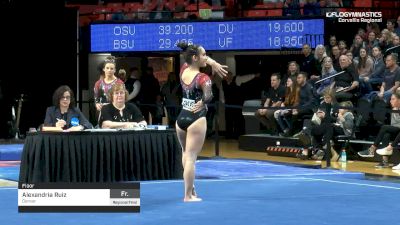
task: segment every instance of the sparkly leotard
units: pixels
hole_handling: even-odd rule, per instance
[[[200,111],[196,113],[194,113],[191,111],[195,103],[201,100],[205,104],[211,101],[212,97],[212,83],[210,79],[206,74],[202,73],[198,73],[193,79],[189,85],[185,84],[182,79],[182,74],[185,69],[189,66],[185,63],[182,67],[180,73],[180,79],[183,92],[182,109],[177,119],[177,124],[181,129],[186,130],[194,122],[198,119],[206,116],[207,111],[206,107]]]

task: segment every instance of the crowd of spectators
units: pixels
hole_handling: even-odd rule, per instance
[[[303,56],[301,60],[288,62],[288,73],[281,75],[275,73],[271,74],[271,88],[266,91],[267,95],[263,97],[262,109],[256,110],[256,116],[265,127],[267,133],[275,135],[301,137],[305,149],[299,157],[305,159],[309,158],[322,159],[327,150],[327,141],[334,140],[338,135],[342,135],[354,138],[355,121],[358,115],[361,119],[360,126],[365,126],[369,132],[361,138],[374,140],[379,136],[379,141],[375,141],[374,145],[359,155],[370,157],[381,146],[389,146],[390,150],[399,146],[390,144],[398,134],[399,124],[396,119],[398,113],[389,110],[398,110],[397,98],[400,92],[400,71],[398,54],[400,50],[399,33],[400,15],[397,19],[398,27],[394,26],[396,20],[388,20],[385,27],[381,30],[378,24],[369,24],[365,27],[360,27],[354,35],[353,41],[348,49],[345,40],[336,40],[335,35],[330,36],[328,46],[317,45],[312,55],[311,46],[305,43],[302,50]],[[280,88],[276,80],[287,90],[283,96],[277,92]],[[286,109],[276,109],[276,102]],[[337,159],[338,154],[332,150],[332,155]],[[379,166],[388,166],[387,160]],[[355,108],[360,106],[364,107],[361,111]],[[395,127],[388,130],[386,126]],[[384,130],[379,131],[383,125]]]

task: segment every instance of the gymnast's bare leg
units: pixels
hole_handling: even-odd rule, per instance
[[[185,186],[184,201],[187,202],[197,201],[201,201],[202,199],[197,197],[193,192],[194,181],[195,177],[195,163],[198,155],[202,149],[203,144],[205,140],[206,128],[206,117],[201,117],[188,127],[187,132],[186,132],[178,127],[180,126],[176,126],[177,135],[183,149],[182,160],[184,171],[183,175]]]
[[[178,138],[181,145],[182,151],[182,165],[183,169],[185,166],[185,162],[186,162],[185,158],[185,154],[184,154],[186,146],[186,134],[187,132],[179,128],[177,124],[176,126],[176,129]],[[192,195],[196,197],[197,197],[197,192],[196,194],[194,186],[193,184]]]

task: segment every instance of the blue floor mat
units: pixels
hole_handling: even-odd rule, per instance
[[[19,172],[20,166],[18,165],[14,166],[2,167],[0,167],[0,179],[4,179],[14,181],[18,181],[19,177]]]
[[[361,224],[366,225],[389,224],[398,224],[398,217],[388,214],[388,212],[396,212],[396,203],[400,201],[400,184],[343,178],[325,179],[316,179],[308,177],[271,177],[267,178],[227,179],[208,179],[196,181],[197,191],[204,201],[195,203],[183,203],[183,181],[163,181],[141,182],[141,212],[137,214],[119,213],[115,214],[108,213],[17,213],[17,189],[0,188],[0,208],[1,224],[14,225],[20,224],[39,225],[71,225],[148,224],[176,225],[177,224],[202,225],[206,224],[213,225],[227,224],[231,225],[254,224],[293,225],[328,224]]]
[[[196,164],[196,177],[199,179],[224,179],[251,178],[274,177],[283,177],[306,176],[318,177],[319,176],[329,176],[353,178],[363,179],[365,174],[357,172],[348,172],[330,169],[317,169],[288,166],[290,165],[275,164],[270,162],[250,160],[235,160],[227,159],[225,160],[199,160]],[[18,181],[19,171],[19,165],[17,166],[0,167],[0,178],[9,180]]]
[[[0,146],[0,161],[5,161],[20,160],[23,148],[23,144],[3,144],[1,145]]]
[[[244,178],[274,177],[313,176],[329,176],[353,178],[364,178],[364,173],[354,172],[348,172],[331,169],[317,169],[301,167],[297,167],[269,162],[252,160],[244,160],[224,159],[222,160],[199,160],[196,164],[196,172],[197,178],[210,178],[221,179]]]
[[[18,213],[17,206],[17,188],[0,188],[0,210],[1,224],[14,225],[24,224],[35,225],[68,225],[150,224],[177,225],[175,224],[213,225],[228,224],[232,225],[255,224],[289,225],[332,224],[361,224],[365,225],[388,224],[398,224],[398,218],[394,216],[388,216],[388,209],[395,211],[394,205],[400,200],[400,184],[380,181],[373,181],[360,179],[360,173],[351,173],[335,170],[301,168],[261,161],[235,160],[199,160],[196,165],[197,175],[206,179],[196,179],[196,188],[199,196],[203,198],[203,202],[191,203],[182,203],[184,185],[182,180],[154,181],[141,182],[141,212],[137,214],[119,213]],[[0,167],[0,174],[17,177],[19,166],[14,166]],[[378,201],[380,206],[375,206]]]

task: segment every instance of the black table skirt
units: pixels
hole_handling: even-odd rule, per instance
[[[45,182],[103,182],[126,181],[149,180],[178,179],[182,177],[181,150],[175,131],[171,130],[159,131],[157,130],[145,131],[88,132],[55,133],[45,132],[41,132],[27,135],[23,149],[19,180],[24,183]]]

